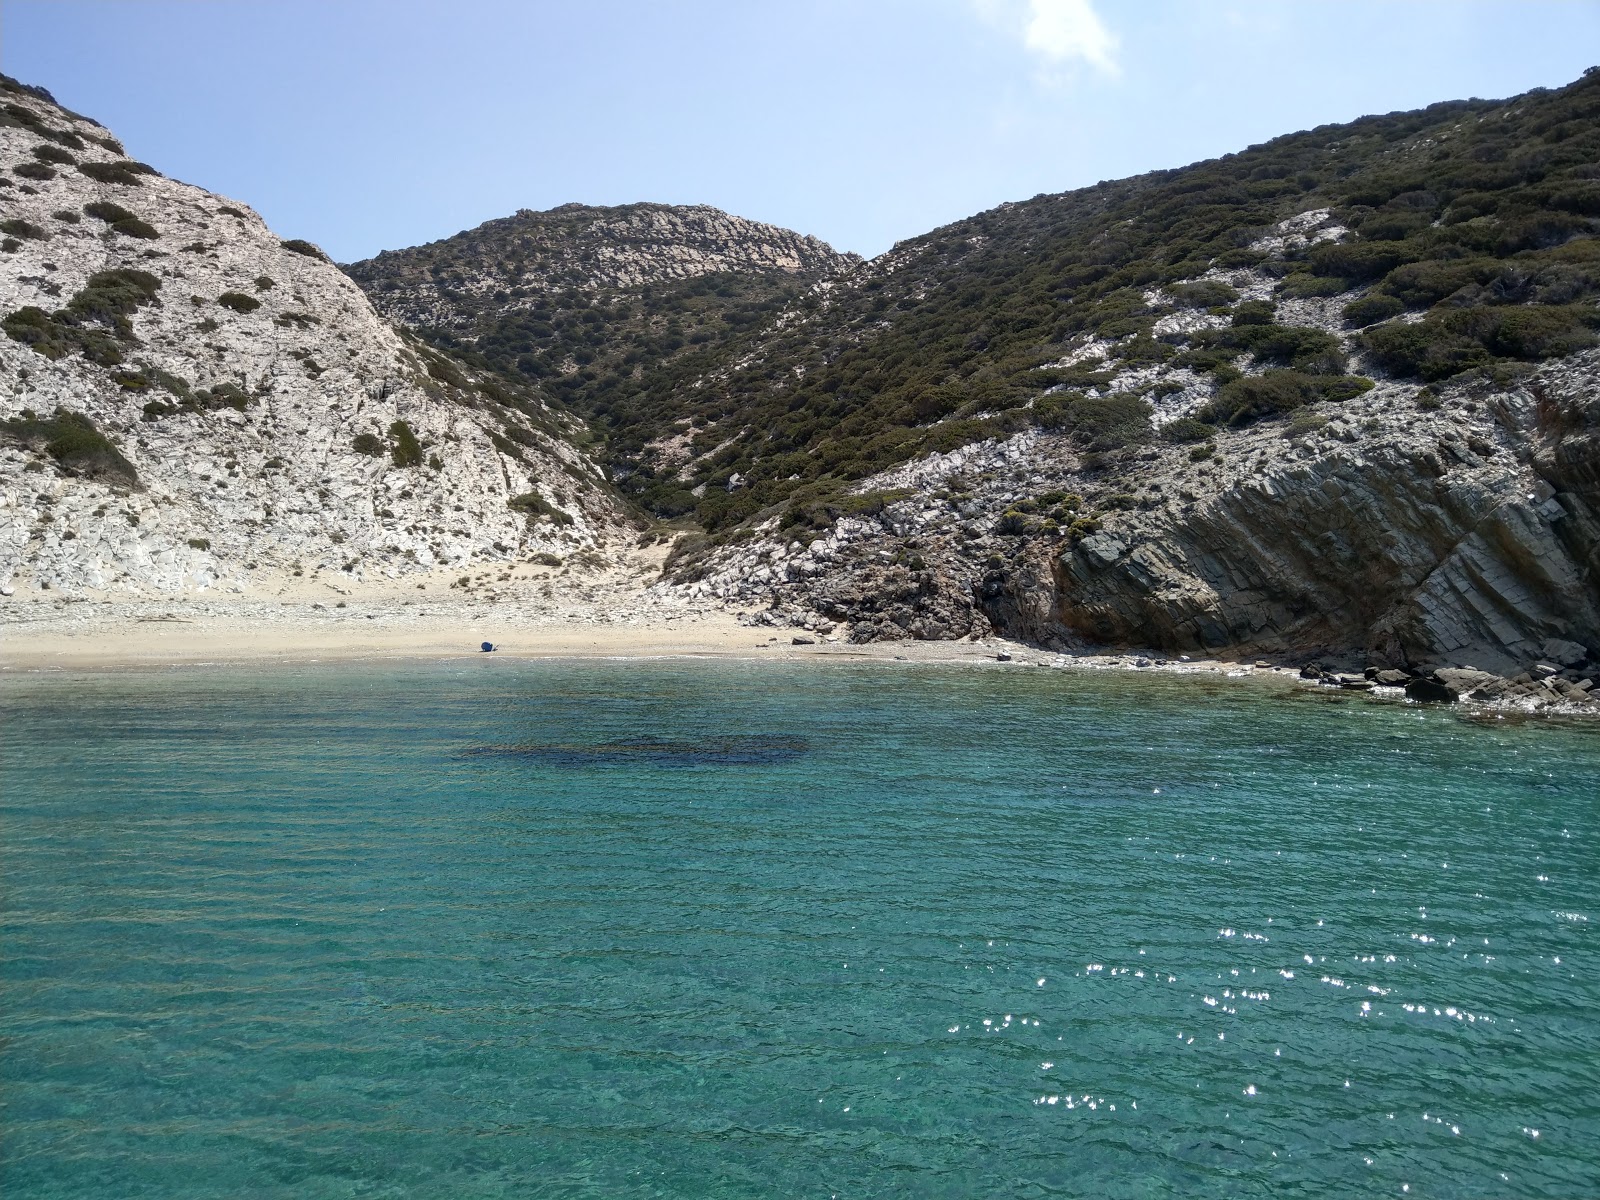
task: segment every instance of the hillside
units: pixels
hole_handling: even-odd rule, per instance
[[[1504,102],[1460,101],[1293,134],[1218,160],[1005,206],[911,240],[747,327],[721,331],[674,360],[640,367],[613,413],[611,460],[634,494],[666,515],[691,508],[706,534],[681,541],[670,570],[680,585],[771,609],[775,623],[850,622],[852,637],[948,637],[995,628],[1038,641],[1360,655],[1398,662],[1476,658],[1501,670],[1540,656],[1551,639],[1600,645],[1593,424],[1600,271],[1600,73]],[[597,346],[612,335],[603,308],[587,326]]]
[[[61,109],[43,91],[0,79],[0,393],[0,586],[66,594],[171,595],[195,591],[269,592],[290,580],[344,591],[360,583],[580,551],[630,535],[623,506],[580,446],[589,439],[581,420],[545,403],[533,389],[460,363],[382,320],[356,286],[308,242],[281,239],[247,206],[170,179],[125,158],[120,142],[99,124]]]
[[[608,208],[568,204],[547,212],[523,211],[427,245],[382,254],[346,267],[384,315],[414,327],[436,345],[511,376],[539,384],[545,393],[595,425],[614,476],[653,509],[670,515],[693,507],[693,499],[676,486],[650,492],[634,467],[649,432],[676,419],[673,410],[642,412],[638,402],[645,387],[694,373],[707,350],[720,353],[776,317],[816,285],[851,270],[861,260],[837,253],[815,238],[726,214],[712,207],[639,204]]]

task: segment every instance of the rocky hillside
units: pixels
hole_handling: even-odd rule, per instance
[[[379,318],[361,291],[311,243],[280,239],[248,206],[173,180],[127,158],[115,137],[92,120],[65,111],[39,90],[4,79],[0,84],[0,540],[0,587],[78,593],[171,594],[210,587],[247,593],[288,577],[340,587],[592,547],[627,531],[622,505],[580,446],[589,436],[579,419],[542,401],[535,389],[461,363]]]
[[[595,424],[615,477],[650,508],[669,516],[694,508],[695,498],[669,477],[661,487],[653,470],[639,470],[643,449],[655,434],[678,424],[684,407],[673,381],[688,387],[706,368],[813,290],[859,265],[857,256],[839,254],[815,238],[726,214],[718,209],[642,203],[608,209],[571,204],[546,212],[523,211],[428,245],[384,253],[346,268],[384,315],[415,328],[436,345],[543,388],[550,396]],[[655,390],[650,404],[643,404],[647,387]]]
[[[1502,102],[1456,103],[1293,135],[1214,162],[1005,207],[901,245],[804,310],[776,322],[698,380],[676,478],[697,493],[705,536],[684,542],[672,568],[678,582],[769,609],[763,620],[782,623],[850,622],[851,637],[949,637],[992,628],[1038,642],[1353,657],[1397,664],[1465,662],[1505,671],[1565,646],[1600,652],[1600,561],[1595,332],[1600,326],[1600,72],[1570,86]]]

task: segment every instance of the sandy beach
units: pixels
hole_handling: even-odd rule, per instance
[[[1133,667],[1139,654],[1066,656],[996,637],[948,642],[892,641],[852,644],[839,632],[749,624],[752,615],[676,589],[656,589],[660,555],[646,550],[583,570],[562,571],[531,565],[479,571],[469,577],[447,572],[424,581],[367,583],[281,577],[264,580],[248,594],[201,593],[178,598],[30,592],[0,598],[0,673],[376,659],[430,659],[477,654],[486,640],[509,657],[732,657],[758,659],[937,662],[1022,666]],[[1255,673],[1249,663],[1161,660],[1161,668],[1181,671]]]

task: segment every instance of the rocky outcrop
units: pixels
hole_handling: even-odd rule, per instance
[[[1452,396],[1468,420],[1406,426],[1384,421],[1364,437],[1266,465],[1258,474],[1175,512],[1119,514],[1056,560],[1059,621],[1073,631],[1104,642],[1132,641],[1166,648],[1315,653],[1319,647],[1358,648],[1386,663],[1470,662],[1508,672],[1538,658],[1552,637],[1600,647],[1600,561],[1596,557],[1600,489],[1592,485],[1595,443],[1584,415],[1600,382],[1600,361],[1593,353],[1549,367],[1525,387],[1477,401],[1467,395]]]
[[[569,204],[544,212],[525,210],[426,245],[383,253],[345,268],[386,316],[409,324],[466,333],[486,311],[500,317],[570,288],[585,292],[630,289],[724,272],[822,277],[859,263],[857,256],[839,254],[818,239],[728,214],[712,207],[638,203],[614,208]]]
[[[213,589],[249,592],[273,577],[319,578],[339,586],[594,547],[626,532],[626,516],[597,467],[573,444],[583,426],[527,389],[476,372],[400,332],[377,315],[361,291],[311,244],[279,238],[250,208],[130,163],[106,129],[57,107],[46,95],[6,80],[0,136],[0,194],[6,235],[0,257],[0,588],[167,594]],[[91,438],[125,466],[106,472],[67,443]]]

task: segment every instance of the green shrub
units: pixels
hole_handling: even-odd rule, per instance
[[[262,275],[257,278],[254,285],[258,291],[265,291],[269,290],[275,286],[275,281],[268,276]]]
[[[67,224],[80,224],[81,218],[77,212],[70,210],[59,210],[52,213],[53,218]]]
[[[72,154],[56,146],[48,144],[41,144],[33,148],[32,153],[35,159],[44,162],[68,166],[76,165],[77,161]]]
[[[106,201],[95,201],[83,206],[85,214],[105,222],[116,232],[136,238],[151,239],[158,237],[159,233],[155,228],[130,211],[112,202]]]
[[[28,414],[0,422],[0,438],[45,451],[67,474],[106,478],[130,486],[137,486],[137,472],[133,466],[86,416],[58,408],[50,419]]]
[[[1084,443],[1089,450],[1104,451],[1146,441],[1150,438],[1152,409],[1147,401],[1132,393],[1121,393],[1102,397],[1078,399],[1062,413],[1062,427]]]
[[[571,525],[575,522],[571,515],[549,504],[537,491],[514,496],[508,500],[508,506],[514,510],[527,514],[530,522],[537,520],[550,520],[559,525]]]
[[[228,291],[220,295],[217,301],[219,305],[241,314],[248,314],[260,308],[261,302],[255,298],[240,292]]]
[[[392,442],[390,454],[395,465],[404,468],[421,465],[423,458],[422,448],[414,432],[406,421],[398,419],[391,424],[388,431]]]
[[[1247,301],[1236,306],[1232,313],[1231,323],[1232,327],[1257,326],[1269,326],[1275,323],[1276,305],[1270,301]]]
[[[313,243],[300,239],[288,239],[280,243],[283,248],[297,254],[317,259],[325,262],[329,261],[325,253]]]
[[[274,318],[274,323],[285,328],[292,327],[304,330],[321,323],[319,318],[310,314],[292,311],[287,311]]]
[[[373,457],[381,457],[385,449],[383,442],[378,436],[368,431],[354,436],[352,447],[357,453]]]
[[[1357,241],[1344,243],[1324,242],[1313,248],[1307,257],[1313,273],[1320,276],[1331,276],[1357,283],[1377,280],[1405,262],[1413,260],[1416,256],[1407,246],[1391,242],[1370,242]]]
[[[1176,444],[1186,444],[1208,440],[1214,435],[1215,431],[1213,426],[1191,417],[1183,417],[1164,425],[1160,431],[1163,439]]]
[[[1239,299],[1239,293],[1231,286],[1218,280],[1200,280],[1170,285],[1166,290],[1179,305],[1190,308],[1205,309],[1233,304]]]
[[[1411,263],[1396,268],[1385,277],[1381,290],[1411,308],[1427,308],[1467,287],[1488,283],[1499,272],[1500,264],[1491,259],[1471,258],[1467,259],[1439,260]]]
[[[116,339],[132,341],[131,315],[140,306],[155,302],[160,280],[147,272],[129,269],[96,272],[64,308],[51,315],[32,305],[7,316],[0,325],[11,339],[27,345],[43,356],[54,360],[75,351],[98,365],[111,366],[121,362],[123,356]],[[110,336],[94,326],[110,326]]]
[[[37,181],[46,181],[54,179],[57,173],[54,169],[40,162],[26,161],[16,165],[12,169],[18,176]]]
[[[1195,339],[1204,347],[1220,346],[1232,349],[1250,351],[1260,362],[1289,367],[1309,373],[1341,374],[1347,365],[1339,339],[1320,330],[1302,326],[1285,326],[1272,323],[1256,323],[1252,322],[1227,329],[1204,332]]]
[[[17,218],[11,218],[0,221],[0,231],[22,239],[37,240],[47,240],[49,236],[46,230],[28,221]]]
[[[208,538],[193,538],[187,539],[187,545],[191,548],[203,551],[209,551],[211,545]]]
[[[1270,370],[1261,375],[1241,378],[1223,386],[1199,414],[1200,421],[1240,427],[1287,412],[1321,400],[1344,400],[1370,389],[1373,381],[1358,377],[1313,375],[1294,370]]]
[[[141,175],[153,175],[158,173],[146,164],[123,159],[109,162],[84,162],[78,164],[78,170],[83,174],[101,183],[135,186],[141,184]]]
[[[1349,284],[1344,278],[1321,276],[1305,271],[1298,271],[1287,276],[1277,285],[1276,294],[1286,298],[1313,298],[1337,295],[1349,290]]]
[[[132,333],[130,318],[137,308],[155,303],[162,282],[154,274],[136,269],[120,268],[94,273],[63,311],[74,321],[93,321],[111,326],[119,338],[131,339]]]
[[[1506,358],[1533,361],[1570,354],[1595,344],[1600,315],[1586,305],[1558,306],[1484,306],[1433,312],[1417,323],[1382,326],[1364,333],[1363,340],[1380,366],[1394,375],[1432,382]]]
[[[1405,310],[1405,304],[1394,296],[1380,293],[1373,293],[1347,304],[1342,311],[1344,321],[1353,327],[1364,328],[1397,315]]]

